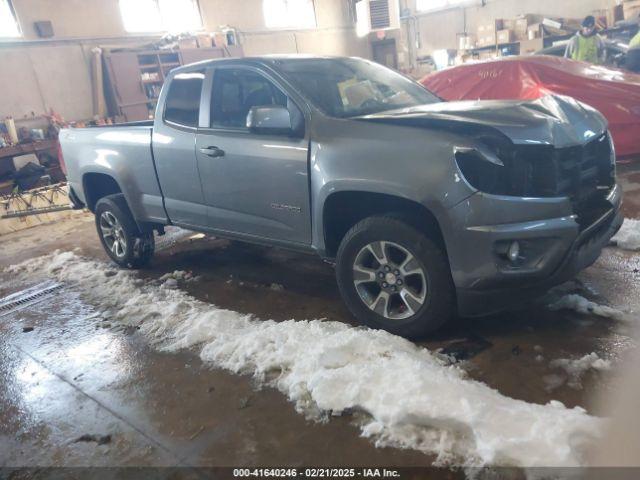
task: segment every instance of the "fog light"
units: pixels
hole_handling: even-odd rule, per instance
[[[507,258],[508,258],[510,262],[514,263],[519,259],[520,253],[520,247],[519,242],[515,241],[511,243],[507,252]]]

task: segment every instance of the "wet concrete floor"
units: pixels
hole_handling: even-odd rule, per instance
[[[368,465],[405,466],[429,465],[432,459],[418,452],[378,447],[361,437],[352,417],[344,416],[321,423],[305,420],[279,392],[266,388],[258,390],[249,378],[206,368],[193,352],[161,353],[152,349],[138,332],[102,321],[94,307],[83,302],[74,287],[64,286],[17,311],[0,312],[0,466],[241,466]],[[611,389],[610,374],[589,372],[578,389],[563,383],[550,390],[549,375],[563,376],[548,365],[552,359],[580,357],[595,352],[614,361],[633,345],[629,331],[614,321],[565,311],[551,313],[543,303],[532,303],[519,310],[474,320],[458,320],[422,345],[432,350],[443,348],[463,359],[470,377],[484,382],[511,397],[537,403],[558,400],[569,406],[581,405],[594,414],[602,413],[601,403],[594,400]],[[176,270],[188,270],[201,279],[180,286],[194,296],[217,306],[274,320],[325,318],[355,324],[339,298],[332,267],[313,257],[190,234],[179,234],[163,240],[151,267],[140,274],[151,279]],[[108,261],[98,242],[91,215],[79,214],[72,219],[0,237],[0,268],[52,251],[78,249],[82,255]],[[627,311],[640,312],[640,256],[608,247],[599,261],[564,288]],[[640,173],[629,167],[620,171],[626,194],[625,215],[640,218]],[[0,298],[32,286],[37,281],[29,282],[1,273]]]

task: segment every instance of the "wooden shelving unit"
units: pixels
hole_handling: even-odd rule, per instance
[[[106,51],[103,56],[105,79],[105,92],[111,116],[119,117],[124,121],[133,121],[146,120],[152,118],[160,91],[166,77],[171,70],[182,65],[204,60],[234,56],[243,56],[241,47],[214,47],[210,48],[196,48],[169,50],[138,50]]]

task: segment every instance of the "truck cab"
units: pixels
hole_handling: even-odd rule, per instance
[[[213,230],[265,238],[306,248],[311,244],[311,229],[309,187],[309,132],[305,124],[305,115],[309,117],[308,107],[303,99],[290,92],[275,75],[248,62],[233,61],[192,66],[171,76],[160,97],[153,131],[153,154],[168,217],[175,223],[186,227],[209,228]],[[256,113],[263,118],[254,118],[247,126],[247,117],[254,107],[262,108]]]

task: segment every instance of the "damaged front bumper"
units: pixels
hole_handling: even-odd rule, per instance
[[[450,217],[457,235],[454,241],[447,243],[454,282],[457,288],[458,308],[460,316],[480,316],[503,310],[546,292],[551,287],[563,283],[594,263],[610,240],[621,227],[623,220],[620,210],[622,202],[622,189],[618,184],[601,197],[595,209],[588,214],[576,215],[569,200],[560,198],[536,199],[501,197],[478,194],[452,209]],[[519,245],[517,259],[507,253],[515,241]],[[502,217],[511,218],[508,223]]]

